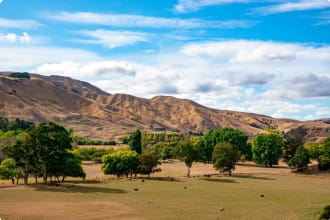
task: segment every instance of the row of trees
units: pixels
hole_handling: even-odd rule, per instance
[[[248,136],[236,129],[227,128],[211,130],[205,134],[202,138],[194,137],[186,137],[180,141],[151,143],[147,142],[141,145],[143,134],[138,130],[133,133],[128,139],[131,150],[141,154],[142,151],[155,156],[159,159],[163,159],[176,158],[184,161],[187,167],[187,176],[190,176],[190,169],[194,162],[201,162],[208,163],[212,162],[215,169],[222,171],[231,173],[234,168],[237,161],[242,160],[253,160],[258,164],[264,165],[266,167],[272,167],[277,164],[281,157],[292,168],[300,171],[305,169],[310,161],[310,158],[314,159],[318,159],[320,169],[330,169],[330,136],[323,144],[308,144],[304,146],[301,140],[292,136],[285,136],[281,133],[273,130],[270,130],[264,133],[255,135],[252,139],[251,143],[248,143]]]
[[[63,127],[51,122],[47,123],[42,123],[37,126],[34,126],[23,132],[16,138],[16,142],[14,144],[5,146],[2,150],[4,154],[9,157],[1,163],[0,170],[0,177],[13,179],[9,176],[14,176],[17,178],[24,177],[24,184],[28,184],[28,180],[30,176],[35,177],[37,183],[38,177],[43,177],[44,182],[47,183],[48,179],[52,179],[54,177],[58,179],[62,178],[63,182],[66,176],[81,177],[85,178],[85,174],[81,166],[81,160],[72,152],[72,140],[70,132]],[[6,174],[11,169],[15,175],[10,175]]]

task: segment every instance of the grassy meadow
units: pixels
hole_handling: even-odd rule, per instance
[[[24,219],[28,220],[41,219],[153,219],[228,219],[279,220],[288,219],[292,220],[317,219],[318,213],[325,205],[330,204],[330,179],[317,177],[293,176],[261,174],[241,174],[231,177],[195,178],[175,178],[175,179],[156,177],[154,179],[142,181],[141,179],[127,180],[123,179],[100,182],[92,181],[67,183],[56,186],[31,185],[27,187],[21,186],[0,185],[0,219]],[[220,211],[221,207],[225,210]]]

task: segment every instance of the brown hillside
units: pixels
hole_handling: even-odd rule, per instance
[[[264,129],[273,128],[296,135],[304,136],[306,141],[312,141],[321,139],[330,135],[330,119],[324,119],[302,122],[289,119],[275,119],[271,117],[255,114],[221,110],[211,109],[189,100],[165,96],[158,96],[151,99],[145,99],[123,94],[109,94],[88,83],[61,76],[44,76],[31,74],[31,79],[16,79],[8,77],[9,73],[0,73],[0,116],[13,119],[20,118],[36,122],[53,121],[74,129],[83,136],[102,139],[114,138],[139,128],[145,131],[161,130],[186,132],[190,131],[197,132],[204,132],[213,128],[231,127],[239,129],[251,136],[257,133],[264,132]]]

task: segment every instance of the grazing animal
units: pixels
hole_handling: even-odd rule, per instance
[[[184,188],[185,189],[187,189],[186,185]]]
[[[224,209],[223,207],[219,207],[219,211],[221,212],[225,210]]]
[[[139,189],[138,188],[134,188],[134,191],[138,191]]]
[[[261,194],[260,197],[264,197],[264,194]]]

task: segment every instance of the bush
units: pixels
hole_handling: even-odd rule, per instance
[[[14,78],[19,78],[30,79],[30,75],[26,72],[13,72],[15,73],[11,73],[9,76],[9,77]]]
[[[329,157],[325,155],[321,155],[320,157],[319,155],[318,162],[319,163],[318,166],[321,171],[322,170],[326,170],[330,169],[330,159]]]
[[[328,206],[325,206],[320,214],[319,219],[320,220],[330,220],[330,205],[326,205]]]

